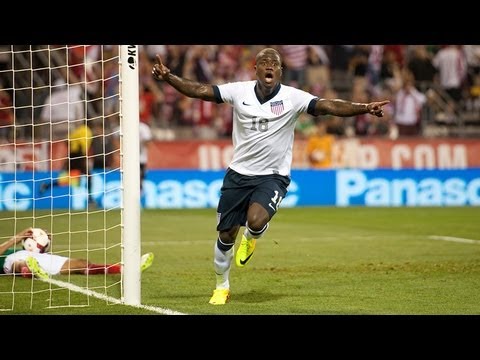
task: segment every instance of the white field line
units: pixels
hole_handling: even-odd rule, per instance
[[[186,315],[186,314],[168,309],[146,305],[132,305],[126,304],[120,300],[91,290],[85,289],[76,285],[69,283],[53,279],[38,279],[46,282],[51,283],[60,287],[65,288],[80,293],[113,303],[121,305],[129,306],[154,312],[166,315]]]
[[[469,239],[456,237],[444,236],[435,235],[431,235],[427,238],[434,240],[439,240],[455,242],[462,243],[476,244],[480,244],[480,240]]]
[[[153,246],[176,245],[180,245],[188,246],[192,245],[213,244],[216,239],[211,239],[209,240],[204,240],[184,241],[186,240],[178,241],[173,240],[163,241],[142,241],[141,244],[143,246]],[[70,247],[66,244],[54,245],[55,249],[82,249],[85,247],[81,247],[76,244],[72,243],[71,242]],[[105,247],[105,243],[92,242],[88,242],[89,247],[96,248]]]

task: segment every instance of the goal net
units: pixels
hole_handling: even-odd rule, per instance
[[[71,259],[80,259],[94,265],[94,271],[63,271],[46,279],[31,278],[27,272],[13,276],[2,272],[0,276],[0,310],[17,312],[56,307],[91,306],[99,302],[110,304],[125,303],[137,305],[140,301],[139,201],[138,148],[138,75],[136,46],[90,45],[2,45],[0,49],[0,243],[4,243],[29,226],[42,228],[51,234],[52,240],[48,253]],[[2,269],[6,253],[23,249],[20,241],[1,256]]]

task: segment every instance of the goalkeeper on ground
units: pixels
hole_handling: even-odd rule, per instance
[[[21,244],[23,240],[32,236],[32,228],[27,228],[15,235],[5,242],[0,245],[0,274],[19,274],[30,279],[33,275],[38,278],[46,279],[53,275],[64,274],[81,274],[85,275],[108,274],[118,274],[122,272],[122,265],[118,263],[114,264],[94,264],[89,261],[84,259],[64,257],[50,253],[40,253],[24,250]],[[154,253],[147,253],[141,256],[141,272],[153,265]]]

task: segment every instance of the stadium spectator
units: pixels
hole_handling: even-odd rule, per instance
[[[378,84],[380,79],[381,65],[383,57],[384,47],[383,45],[371,45],[367,62],[367,74],[369,82],[372,87],[376,87]]]
[[[327,133],[327,122],[324,120],[319,118],[315,118],[315,129],[308,139],[306,148],[306,152],[310,166],[314,168],[320,168],[327,169],[332,167],[332,156],[333,146],[335,139],[333,135]]]
[[[381,86],[386,87],[393,92],[395,92],[399,90],[402,84],[402,79],[401,68],[397,60],[397,54],[391,50],[387,50],[385,47],[381,64],[380,75],[379,73]]]
[[[403,73],[403,86],[396,94],[394,104],[395,102],[394,122],[398,129],[399,136],[415,136],[420,135],[421,129],[421,119],[422,109],[427,100],[426,95],[417,90],[414,85],[415,81],[413,76],[408,70]]]
[[[13,107],[11,97],[9,93],[5,90],[3,88],[0,81],[0,143],[5,142],[9,143],[13,141],[14,129],[14,118]]]
[[[480,74],[480,45],[464,45],[463,47],[464,49],[466,62],[467,64],[467,69],[468,85],[473,86],[478,83],[478,78]]]
[[[285,67],[284,71],[283,80],[287,85],[291,85],[296,84],[299,88],[303,88],[306,82],[306,70],[308,62],[308,57],[309,45],[280,45],[280,52],[283,57],[283,66]]]
[[[290,173],[295,123],[300,113],[306,112],[314,116],[330,114],[343,117],[366,113],[383,117],[383,106],[389,102],[355,103],[339,99],[329,100],[319,98],[302,90],[281,84],[282,70],[282,61],[279,52],[272,48],[265,48],[256,55],[256,80],[212,85],[185,79],[173,74],[162,62],[161,57],[157,54],[157,62],[151,71],[155,79],[165,81],[185,96],[220,103],[228,103],[234,107],[233,141],[234,149],[233,158],[225,175],[217,210],[217,225],[218,237],[214,247],[214,268],[216,275],[216,286],[209,303],[215,305],[225,304],[230,299],[230,289],[229,276],[233,256],[235,240],[242,225],[245,229],[236,256],[236,266],[243,267],[252,257],[257,239],[264,235],[269,226],[270,221],[277,211],[290,183]]]
[[[431,87],[434,81],[437,70],[432,63],[432,57],[427,50],[425,45],[416,45],[413,50],[412,57],[409,59],[407,67],[412,72],[415,81],[415,85],[420,91],[425,92]]]
[[[363,136],[372,135],[372,130],[370,118],[367,114],[358,114],[353,117],[353,124],[356,136]],[[355,86],[352,92],[352,101],[357,102],[365,102],[370,99],[370,95],[367,91],[363,86]]]
[[[45,182],[41,184],[39,192],[42,194],[52,186],[73,185],[79,186],[82,175],[86,176],[88,199],[88,203],[91,207],[96,204],[94,198],[90,193],[91,187],[91,166],[89,158],[89,154],[93,138],[93,134],[89,124],[85,122],[69,134],[69,153],[68,160],[64,163],[63,171],[58,179],[54,179],[50,182]]]
[[[462,87],[467,74],[467,65],[465,56],[460,46],[456,45],[447,45],[437,52],[432,61],[433,65],[438,69],[440,85],[454,101],[453,105],[462,99]]]
[[[114,151],[113,139],[113,135],[109,130],[105,128],[105,124],[104,121],[96,119],[91,121],[92,141],[90,149],[90,155],[92,162],[92,173],[97,172],[103,173],[107,169],[112,166],[112,159]]]
[[[140,120],[150,125],[155,125],[159,116],[160,108],[164,98],[162,92],[158,88],[156,84],[152,82],[151,77],[149,82],[144,82],[140,89],[139,100]]]
[[[70,125],[85,118],[85,113],[84,109],[85,103],[82,97],[83,91],[80,84],[67,84],[64,79],[56,79],[52,87],[50,95],[46,99],[42,108],[40,116],[42,124],[49,126],[47,132],[46,128],[42,130],[42,137],[54,141],[66,141],[68,136]]]
[[[355,45],[353,50],[353,54],[349,64],[349,70],[354,76],[356,83],[360,77],[362,80],[366,77],[368,69],[368,62],[370,51],[370,45]]]
[[[316,87],[322,90],[331,87],[330,74],[329,66],[330,62],[329,58],[323,46],[317,45],[312,45],[308,47],[308,64],[305,70],[305,78],[307,87]]]
[[[24,277],[36,277],[45,279],[53,275],[78,274],[86,275],[107,274],[118,274],[122,272],[122,268],[121,264],[94,264],[85,259],[71,258],[48,253],[40,253],[24,250],[19,244],[25,239],[32,236],[32,228],[26,228],[0,245],[0,273],[7,274],[20,274]],[[154,253],[147,253],[141,256],[141,271],[144,271],[152,265],[154,258]],[[51,240],[51,233],[49,237]]]

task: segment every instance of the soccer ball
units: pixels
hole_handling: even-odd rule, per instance
[[[50,239],[47,233],[43,229],[37,228],[32,228],[32,237],[26,238],[22,241],[22,245],[25,250],[34,252],[39,253],[44,253],[49,249],[50,245]]]

